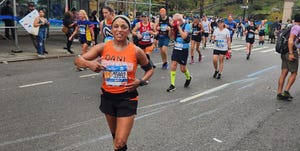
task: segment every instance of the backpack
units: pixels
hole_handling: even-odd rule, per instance
[[[289,51],[288,46],[288,41],[290,34],[291,28],[294,26],[290,26],[282,30],[281,31],[279,34],[279,38],[278,36],[275,48],[276,52],[281,54],[285,54]]]

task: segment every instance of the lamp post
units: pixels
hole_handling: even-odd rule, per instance
[[[246,3],[244,0],[244,5],[240,7],[243,9],[243,22],[245,22],[246,9],[248,9],[248,0],[246,0]]]

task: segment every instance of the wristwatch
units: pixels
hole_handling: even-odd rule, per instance
[[[149,85],[148,84],[148,82],[141,79],[140,80],[139,78],[140,82],[139,86]]]

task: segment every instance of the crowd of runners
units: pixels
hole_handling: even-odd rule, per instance
[[[82,45],[81,55],[76,58],[75,63],[79,70],[83,70],[87,68],[95,72],[103,71],[102,89],[100,110],[104,113],[113,138],[114,148],[117,151],[123,151],[127,150],[127,141],[134,122],[134,117],[136,113],[137,107],[138,94],[136,88],[139,86],[147,85],[149,80],[153,74],[156,67],[151,59],[152,52],[159,48],[161,56],[162,64],[161,68],[164,70],[170,69],[170,85],[165,91],[170,92],[176,90],[176,71],[178,64],[181,72],[186,76],[184,88],[188,88],[193,78],[188,69],[186,64],[192,64],[203,61],[201,50],[206,49],[207,43],[211,43],[213,46],[212,62],[214,69],[212,69],[212,77],[216,79],[221,79],[224,67],[224,60],[232,58],[231,47],[234,34],[238,37],[245,37],[246,49],[245,59],[249,60],[256,34],[259,36],[259,46],[263,46],[266,33],[266,20],[262,20],[260,25],[256,25],[253,18],[246,22],[235,22],[231,14],[227,18],[223,18],[194,15],[191,20],[184,17],[184,15],[176,13],[171,17],[167,15],[166,9],[161,8],[159,12],[159,16],[153,19],[149,18],[149,14],[146,12],[141,13],[137,21],[130,20],[127,16],[121,15],[115,15],[114,9],[106,5],[102,10],[104,19],[99,24],[99,34],[103,40],[97,44],[94,28],[98,26],[91,22],[83,9],[79,11],[76,25],[71,22],[63,24],[70,29],[67,35],[68,39],[67,48],[70,49],[70,43],[78,32],[79,34],[78,38]],[[144,71],[144,74],[141,79],[136,77],[136,71],[139,64]],[[171,42],[173,48],[171,58],[168,58],[168,48]],[[287,74],[285,69],[281,80],[285,80]],[[277,94],[283,97],[282,90]],[[275,27],[274,32],[278,32],[279,28]],[[290,86],[283,93],[288,93]],[[132,42],[128,37],[132,34]]]

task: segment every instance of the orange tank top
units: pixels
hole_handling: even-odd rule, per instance
[[[103,78],[102,87],[105,91],[110,93],[117,94],[126,92],[125,86],[128,82],[132,82],[135,78],[135,75],[137,67],[137,61],[136,56],[135,45],[134,44],[130,42],[124,50],[120,51],[116,51],[113,46],[113,41],[108,41],[105,45],[102,54],[102,58],[103,58],[101,62],[106,68],[103,72]]]

